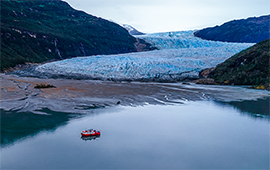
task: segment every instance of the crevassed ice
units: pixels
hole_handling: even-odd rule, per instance
[[[131,80],[168,81],[181,80],[187,78],[198,78],[198,72],[206,68],[213,67],[235,54],[253,45],[254,44],[240,43],[227,43],[203,40],[193,36],[194,31],[183,31],[181,32],[173,32],[150,34],[141,36],[137,36],[159,48],[160,50],[145,52],[132,53],[116,55],[103,55],[84,57],[80,57],[54,62],[45,64],[37,67],[35,70],[40,73],[45,73],[48,75],[60,75],[65,77],[69,77],[71,76],[76,78],[76,76],[91,79],[112,80]]]
[[[231,43],[214,41],[204,40],[200,38],[194,36],[194,34],[195,30],[191,30],[189,31],[171,32],[157,33],[135,36],[142,39],[143,39],[156,47],[160,49],[171,49],[188,48],[209,47],[213,48],[216,47],[228,46],[229,48],[233,46],[241,46],[245,47],[251,45],[251,44],[246,43],[240,44],[242,43]]]

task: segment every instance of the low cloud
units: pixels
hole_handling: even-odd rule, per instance
[[[123,24],[129,24],[144,32],[155,32],[174,31],[192,29],[198,29],[209,26],[219,25],[229,20],[244,18],[269,14],[270,0],[201,0],[129,0],[65,0],[73,7],[76,9],[82,10],[90,14]]]

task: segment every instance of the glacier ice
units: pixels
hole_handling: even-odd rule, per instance
[[[195,30],[191,30],[189,31],[172,32],[156,33],[150,34],[137,36],[137,37],[145,40],[146,41],[159,49],[170,49],[189,48],[210,47],[212,48],[217,47],[223,47],[227,46],[229,48],[233,46],[241,46],[246,47],[244,46],[249,46],[248,44],[234,43],[220,42],[216,41],[204,40],[200,38],[194,36],[194,34]]]
[[[102,55],[83,57],[78,57],[41,65],[31,70],[32,74],[38,77],[51,77],[55,78],[59,77],[64,78],[87,79],[112,80],[143,81],[180,81],[187,78],[198,78],[198,72],[206,68],[213,67],[239,52],[253,45],[254,44],[242,43],[232,43],[209,41],[198,38],[193,35],[194,31],[181,31],[179,32],[172,32],[149,34],[136,37],[141,38],[159,48],[161,50],[113,55]]]

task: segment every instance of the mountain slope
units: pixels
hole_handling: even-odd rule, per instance
[[[228,42],[240,42],[253,43],[257,43],[266,39],[270,38],[270,15],[265,15],[267,16],[256,17],[252,17],[247,19],[235,20],[225,23],[221,26],[217,26],[200,30],[194,33],[194,35],[203,39],[210,40]]]
[[[217,83],[222,84],[248,85],[262,85],[269,86],[269,82],[270,68],[269,66],[270,62],[270,38],[257,44],[235,55],[224,62],[218,65],[209,75],[210,77],[214,78]]]
[[[100,18],[73,9],[65,2],[58,0],[41,0],[37,1],[33,0],[17,0],[1,1],[1,70],[19,64],[26,62],[41,62],[53,59],[61,59],[79,56],[85,56],[101,54],[112,54],[132,52],[138,51],[134,45],[137,41],[134,37],[130,36],[128,32],[123,28],[116,24]]]

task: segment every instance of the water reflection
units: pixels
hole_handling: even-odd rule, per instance
[[[8,111],[0,110],[1,114],[1,140],[0,147],[3,148],[13,144],[14,142],[27,139],[27,138],[31,138],[43,131],[52,132],[61,126],[66,125],[68,121],[72,119],[82,117],[78,114],[65,113],[61,112],[55,112],[48,109],[43,109],[39,111],[48,114],[46,115],[40,115],[34,114],[30,112],[21,112],[19,113],[15,111]],[[217,104],[223,107],[233,107],[238,110],[240,114],[249,116],[255,119],[261,119],[270,120],[269,111],[269,107],[270,97],[265,99],[259,99],[256,101],[249,101],[227,102],[217,102]],[[96,137],[83,137],[80,139],[86,141],[95,140],[101,136]]]
[[[95,140],[98,138],[100,138],[100,134],[99,136],[82,136],[81,139],[82,140],[86,141]]]
[[[0,146],[5,147],[19,140],[21,140],[26,139],[26,138],[35,136],[37,134],[42,131],[49,131],[53,132],[55,130],[59,127],[65,125],[69,120],[75,116],[75,114],[71,114],[58,112],[54,112],[48,109],[43,109],[39,112],[45,112],[43,113],[48,115],[42,115],[34,114],[30,112],[24,112],[8,111],[0,110],[1,116],[1,142]]]
[[[267,98],[255,100],[245,101],[224,102],[219,102],[223,105],[228,106],[232,106],[238,110],[239,110],[242,115],[247,115],[255,119],[261,119],[261,118],[270,120],[270,115],[269,117],[270,111],[270,97]]]
[[[37,130],[28,136],[32,140],[24,140],[24,142],[17,142],[11,147],[1,149],[1,169],[105,169],[221,169],[269,169],[269,122],[260,120],[254,121],[247,117],[239,116],[239,113],[248,113],[246,112],[238,111],[230,105],[218,104],[211,101],[205,101],[203,102],[189,102],[179,105],[149,105],[142,107],[124,107],[110,108],[106,111],[102,110],[102,114],[90,114],[83,116],[79,119],[74,120],[71,114],[53,113],[52,117],[44,115],[33,115],[43,117],[49,126],[54,123],[59,125],[58,127],[54,125],[51,128],[47,129],[42,125],[43,119],[28,119],[24,124],[35,124],[28,127],[35,128],[41,126],[38,130],[52,131],[53,127],[58,128],[52,133],[41,133],[34,137],[33,133],[38,134]],[[81,138],[80,132],[88,126],[101,130],[103,138],[93,137]],[[21,124],[12,122],[10,118],[9,123],[12,123],[13,128],[8,128],[8,123],[4,124],[6,129],[16,130],[15,126],[21,128],[20,125],[24,126],[22,120]],[[6,135],[6,139],[16,135]],[[14,113],[14,117],[22,113]],[[54,119],[62,121],[51,122]],[[95,113],[100,111],[95,109]],[[66,162],[63,164],[58,162]]]

